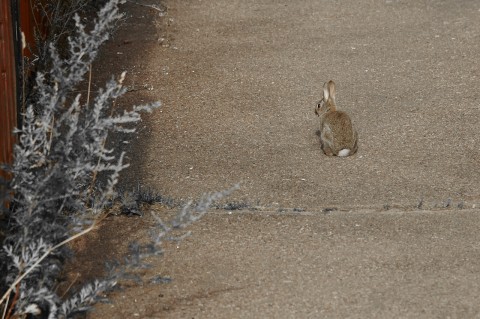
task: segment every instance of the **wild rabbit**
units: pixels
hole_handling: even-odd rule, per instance
[[[320,117],[320,140],[322,149],[325,154],[329,156],[338,156],[343,157],[353,155],[357,150],[358,135],[348,114],[342,111],[337,111],[335,100],[335,83],[331,80],[323,85],[323,98],[318,103],[315,109],[315,114]]]

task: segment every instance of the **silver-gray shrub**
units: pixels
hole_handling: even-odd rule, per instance
[[[117,8],[121,0],[111,0],[98,12],[98,16],[88,32],[77,15],[73,16],[76,28],[75,35],[68,38],[68,54],[63,59],[52,42],[48,47],[51,67],[48,72],[38,72],[30,101],[23,117],[23,126],[17,130],[18,142],[14,150],[14,163],[9,169],[14,178],[8,183],[6,194],[15,194],[9,200],[10,208],[7,214],[9,222],[0,255],[0,309],[2,318],[23,317],[27,315],[52,318],[71,318],[88,310],[121,280],[135,278],[134,270],[149,266],[145,263],[146,257],[162,255],[161,245],[164,240],[183,238],[169,235],[172,231],[186,226],[202,217],[213,202],[226,196],[239,186],[225,191],[206,195],[196,204],[191,202],[184,206],[173,220],[166,222],[154,214],[156,226],[152,231],[152,241],[145,244],[131,243],[129,255],[122,263],[117,261],[110,263],[106,277],[86,284],[62,299],[57,293],[58,278],[65,261],[71,254],[64,244],[92,229],[115,198],[115,189],[121,171],[129,165],[124,162],[124,154],[106,147],[110,132],[135,133],[135,124],[140,120],[140,112],[149,111],[159,106],[159,103],[131,107],[131,111],[115,110],[115,102],[126,90],[121,86],[125,73],[116,80],[112,79],[90,99],[75,93],[88,72],[101,44],[108,40],[110,32],[122,15]],[[150,282],[162,282],[161,278],[153,278]]]
[[[49,318],[65,318],[85,310],[98,299],[101,293],[116,285],[117,274],[85,286],[67,300],[62,301],[55,291],[59,274],[69,253],[65,245],[60,244],[83,230],[97,219],[114,197],[114,188],[118,181],[120,171],[128,166],[124,161],[124,153],[116,156],[113,149],[105,147],[109,133],[116,132],[131,133],[135,131],[133,124],[140,120],[140,112],[153,110],[159,103],[134,107],[129,111],[112,111],[114,101],[126,91],[122,86],[123,74],[116,80],[112,79],[90,100],[76,93],[98,52],[99,47],[108,40],[110,32],[122,15],[118,8],[120,0],[110,0],[99,12],[94,24],[89,30],[82,24],[78,15],[72,16],[75,23],[75,34],[68,38],[68,54],[63,59],[53,44],[49,44],[49,56],[51,60],[51,70],[37,74],[31,101],[23,115],[23,125],[16,131],[18,142],[14,150],[14,162],[9,169],[13,177],[7,187],[14,196],[9,199],[11,208],[8,214],[9,222],[0,257],[3,271],[0,276],[2,286],[0,308],[3,316],[10,316],[48,314]]]

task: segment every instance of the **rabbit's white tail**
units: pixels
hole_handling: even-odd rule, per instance
[[[339,151],[338,154],[339,157],[345,157],[350,155],[350,149],[343,149]]]

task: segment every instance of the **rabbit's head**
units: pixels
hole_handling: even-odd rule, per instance
[[[323,98],[318,102],[316,107],[315,109],[315,113],[317,116],[321,116],[329,112],[331,112],[336,111],[335,96],[335,84],[331,79],[330,81],[325,83],[323,87]]]

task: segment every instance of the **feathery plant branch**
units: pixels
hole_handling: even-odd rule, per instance
[[[91,230],[114,195],[120,172],[128,166],[124,161],[124,152],[115,157],[114,150],[104,147],[110,132],[135,133],[134,124],[141,120],[140,112],[151,112],[159,103],[132,107],[130,111],[112,111],[113,102],[125,92],[122,84],[125,74],[118,80],[111,79],[103,89],[99,90],[92,101],[83,102],[80,94],[74,94],[76,88],[84,79],[101,46],[109,37],[110,32],[123,15],[119,13],[118,6],[121,0],[110,0],[99,12],[89,32],[79,17],[74,13],[75,35],[68,38],[68,54],[63,59],[54,44],[50,43],[48,51],[51,62],[51,70],[37,73],[32,96],[37,97],[27,105],[22,127],[16,130],[18,142],[14,149],[14,162],[10,170],[13,176],[8,189],[16,195],[11,200],[13,209],[8,214],[10,222],[0,255],[0,259],[6,272],[0,274],[0,283],[6,290],[1,292],[0,307],[4,307],[3,316],[14,317],[47,312],[51,318],[68,317],[98,299],[99,287],[107,289],[115,285],[113,280],[100,282],[83,302],[63,304],[55,291],[58,277],[69,254],[65,244]],[[103,175],[104,185],[99,179],[91,180],[99,174]],[[93,191],[88,190],[92,184]]]
[[[97,225],[97,222],[86,229],[68,238],[56,245],[52,247],[47,249],[43,255],[31,265],[26,270],[26,271],[13,282],[9,288],[1,298],[0,303],[1,304],[8,298],[10,294],[25,277],[36,268],[37,268],[42,261],[50,255],[53,251],[82,236],[94,229]],[[7,250],[7,253],[15,259],[16,257],[11,250]]]

